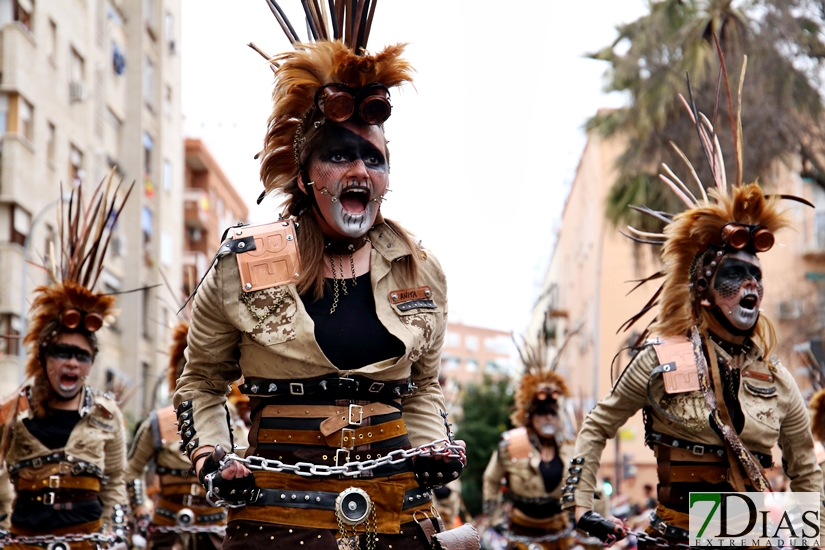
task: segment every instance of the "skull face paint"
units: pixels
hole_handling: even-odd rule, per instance
[[[63,333],[58,336],[46,352],[46,371],[48,380],[58,399],[69,400],[75,397],[83,387],[85,380],[88,376],[94,357],[94,353],[87,340],[83,335],[76,333]]]
[[[559,429],[560,420],[556,409],[552,409],[547,412],[539,413],[534,413],[531,417],[531,424],[536,433],[543,439],[551,439],[555,436]]]
[[[389,169],[383,132],[379,127],[348,122],[343,124],[331,126],[324,140],[310,158],[308,173],[314,187],[314,196],[321,219],[321,227],[325,234],[332,239],[349,239],[361,237],[372,227],[389,184],[388,177]]]
[[[714,304],[718,306],[724,316],[737,330],[749,330],[754,326],[758,319],[760,307],[763,295],[762,274],[759,260],[755,255],[741,251],[724,256],[713,280],[711,294]]]

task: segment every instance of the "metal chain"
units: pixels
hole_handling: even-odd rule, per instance
[[[333,256],[331,255],[329,256],[330,262],[330,266],[333,278],[333,302],[332,306],[330,310],[330,316],[336,311],[339,300],[339,293],[338,280],[336,276],[335,266]]]
[[[48,545],[52,543],[73,543],[87,541],[91,541],[109,546],[114,543],[118,538],[114,535],[100,533],[78,534],[54,535],[20,536],[0,536],[0,546],[11,544],[36,545]]]
[[[344,295],[348,295],[346,283],[344,276],[343,261],[343,257],[340,255],[338,255],[339,270],[341,279],[341,284]]]
[[[258,321],[252,330],[256,330],[262,327],[265,320],[274,313],[282,304],[286,295],[286,287],[282,287],[279,295],[276,299],[274,303],[266,307],[263,315],[258,314],[255,307],[252,303],[252,297],[250,293],[241,292],[242,299],[251,315]]]
[[[357,286],[357,281],[354,262],[354,258],[352,253],[351,252],[349,256],[352,278],[352,283],[353,287]]]
[[[200,534],[204,533],[211,534],[216,534],[224,538],[226,527],[222,525],[200,526],[164,526],[154,525],[149,527],[149,532],[170,533],[185,533]]]
[[[220,462],[220,471],[224,470],[233,462],[241,463],[251,470],[292,473],[303,477],[320,476],[324,477],[338,475],[353,477],[358,476],[363,472],[372,470],[381,466],[398,464],[414,457],[441,457],[449,459],[458,458],[464,466],[466,462],[466,452],[462,446],[452,443],[447,437],[412,449],[398,449],[376,459],[348,462],[342,465],[334,466],[321,465],[308,462],[300,462],[293,464],[286,464],[279,460],[253,456],[242,458],[235,454],[227,454]],[[213,489],[213,480],[214,474],[206,475],[207,491],[206,500],[215,507],[230,507],[234,508],[245,506],[246,502],[238,503],[217,499]]]

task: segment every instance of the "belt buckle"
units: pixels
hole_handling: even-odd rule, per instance
[[[290,383],[289,386],[290,394],[295,395],[304,395],[304,388],[303,383]]]
[[[50,488],[60,488],[60,476],[58,475],[52,475],[49,477],[48,486]]]
[[[198,484],[193,482],[190,486],[190,496],[200,496],[201,494],[202,487]]]
[[[43,504],[46,505],[54,505],[55,501],[55,496],[56,496],[55,492],[47,492],[43,497]]]
[[[699,456],[703,456],[705,452],[705,447],[702,445],[694,445],[692,450],[693,454]]]
[[[38,457],[33,459],[32,460],[32,467],[35,468],[39,468],[43,466],[42,458]]]
[[[663,535],[665,535],[667,531],[667,524],[663,521],[659,520],[659,521],[654,528],[660,533]]]
[[[348,411],[348,423],[351,425],[361,426],[363,421],[363,406],[354,404],[350,404]],[[357,421],[354,417],[354,413],[358,412],[357,413]],[[357,406],[357,412],[356,408]]]
[[[348,450],[354,449],[355,445],[355,429],[349,428],[343,428],[341,431],[341,443],[340,445],[341,449]]]
[[[383,388],[385,384],[381,382],[374,382],[368,387],[368,392],[372,393],[376,393],[380,392]]]
[[[335,461],[337,466],[342,466],[350,461],[350,453],[349,449],[342,448],[336,450]],[[339,456],[341,453],[345,453],[345,458],[343,461],[339,460]]]
[[[182,502],[183,506],[187,507],[192,506],[193,500],[193,495],[191,494],[185,494],[184,496],[183,494]]]

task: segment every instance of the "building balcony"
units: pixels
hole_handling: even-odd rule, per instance
[[[14,22],[4,25],[0,30],[2,37],[0,41],[0,71],[2,71],[2,90],[7,91],[20,91],[24,93],[33,85],[32,81],[34,72],[31,68],[37,65],[35,43],[32,33],[19,22]]]
[[[32,191],[40,188],[39,182],[33,181],[33,174],[38,173],[35,169],[35,155],[31,143],[17,134],[7,133],[2,136],[2,148],[0,152],[0,197],[7,200],[13,200],[20,197],[29,195]]]
[[[198,189],[188,189],[184,191],[184,220],[187,227],[203,231],[207,230],[209,225],[209,196],[204,190]]]

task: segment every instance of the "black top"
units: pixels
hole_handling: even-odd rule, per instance
[[[53,530],[99,520],[103,511],[100,500],[83,500],[71,503],[71,510],[56,510],[54,506],[49,506],[36,501],[33,497],[46,495],[51,490],[47,489],[42,491],[21,491],[15,501],[12,517],[12,525],[39,532],[47,533]],[[77,410],[64,410],[48,409],[47,415],[43,418],[24,419],[23,423],[28,431],[45,446],[51,450],[65,448],[72,431],[81,418]]]
[[[352,279],[338,280],[339,290],[338,304],[334,313],[330,314],[334,298],[334,281],[326,278],[324,294],[320,300],[313,302],[310,296],[302,295],[301,298],[308,313],[315,323],[315,338],[321,349],[332,364],[342,370],[352,370],[384,360],[402,356],[405,352],[405,346],[399,339],[390,333],[378,318],[371,285],[370,272],[356,278],[354,285]],[[342,283],[346,285],[347,295],[341,288]]]
[[[546,492],[551,493],[561,484],[564,466],[557,452],[553,459],[549,461],[542,461],[539,466]]]

